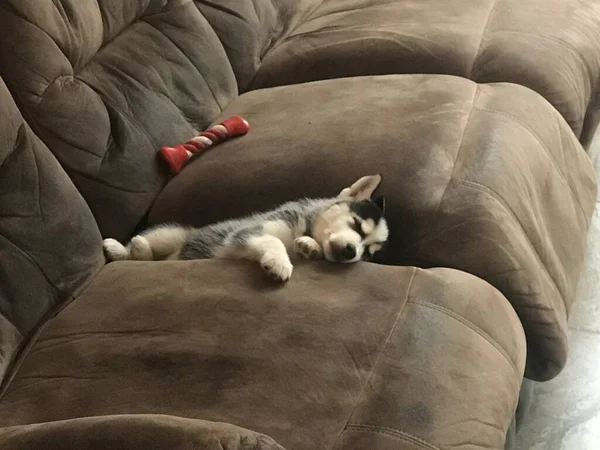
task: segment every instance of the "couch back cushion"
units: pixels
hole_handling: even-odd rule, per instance
[[[3,112],[0,121],[0,382],[10,363],[14,359],[21,344],[35,329],[40,320],[74,296],[101,267],[104,261],[99,230],[87,205],[52,154],[27,125],[14,103],[4,83],[0,80],[0,106]]]
[[[224,0],[214,1],[196,0],[195,4],[217,33],[230,60],[240,91],[247,90],[268,51],[279,44],[318,8],[323,0]]]
[[[216,32],[192,0],[101,0],[90,2],[75,0],[44,1],[34,0],[0,0],[0,71],[24,115],[36,133],[57,157],[89,204],[104,235],[123,239],[133,231],[166,181],[167,174],[155,155],[162,145],[180,143],[192,137],[196,130],[203,129],[237,93],[236,79],[226,52]]]

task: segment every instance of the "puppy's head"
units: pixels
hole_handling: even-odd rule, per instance
[[[386,244],[389,233],[387,223],[384,217],[385,204],[383,196],[372,201],[371,196],[382,181],[381,175],[364,176],[350,186],[342,190],[338,197],[338,202],[323,211],[316,220],[313,229],[313,236],[322,247],[326,259],[334,262],[351,263],[361,260],[368,260]]]

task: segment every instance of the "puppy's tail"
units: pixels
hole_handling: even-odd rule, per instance
[[[179,253],[189,234],[189,229],[175,225],[163,225],[147,230],[142,234],[133,237],[127,246],[123,245],[115,239],[105,239],[103,245],[106,256],[109,261],[124,260],[131,260],[146,261],[170,259],[178,259]]]

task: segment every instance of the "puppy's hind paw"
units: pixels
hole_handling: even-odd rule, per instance
[[[295,239],[296,253],[310,260],[318,260],[323,259],[323,251],[321,247],[317,241],[312,238],[308,236],[302,236]]]
[[[289,280],[292,274],[293,267],[287,256],[285,258],[278,255],[271,255],[267,254],[261,259],[260,263],[261,267],[266,274],[277,281],[285,282]]]
[[[103,240],[103,247],[107,261],[127,260],[129,256],[129,250],[118,241],[112,238],[108,238]]]
[[[140,261],[148,261],[153,260],[153,253],[150,244],[146,238],[138,235],[132,238],[130,245],[130,254],[132,259]]]

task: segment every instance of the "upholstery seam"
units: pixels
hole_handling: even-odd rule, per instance
[[[32,22],[27,18],[23,16],[17,11],[13,11],[9,10],[6,6],[0,3],[0,9],[2,9],[9,14],[10,14],[19,18],[23,21],[31,25],[37,29],[45,35],[56,47],[62,55],[68,62],[71,67],[71,71],[73,74],[74,69],[73,65],[62,48],[58,44],[47,31],[42,28],[38,25]]]
[[[0,238],[4,238],[7,241],[21,253],[29,259],[43,276],[47,283],[52,287],[59,293],[64,294],[68,293],[62,290],[52,282],[46,273],[42,269],[38,262],[26,251],[16,244],[9,238],[4,234],[0,232]]]
[[[43,314],[30,333],[22,341],[20,347],[9,364],[3,380],[0,384],[0,404],[5,398],[10,386],[18,374],[22,365],[40,336],[52,318],[69,305],[70,305],[75,298],[75,295],[69,295],[61,302],[59,302]]]
[[[326,0],[321,0],[318,5],[316,5],[312,11],[306,13],[306,15],[303,19],[299,20],[295,27],[291,28],[288,32],[279,37],[278,42],[273,46],[265,52],[261,59],[261,67],[262,65],[262,61],[271,53],[277,50],[281,45],[285,43],[288,38],[301,26],[311,21],[314,15],[319,9],[323,4]],[[254,74],[254,75],[248,84],[249,90],[252,90],[252,86],[255,79],[260,69],[260,66]]]
[[[228,67],[233,75],[235,79],[236,83],[236,97],[238,97],[240,92],[240,87],[238,81],[237,75],[234,70],[231,60],[228,53],[228,50],[231,50],[231,46],[226,46],[226,45],[219,34],[212,25],[198,5],[198,2],[208,6],[209,8],[212,7],[220,11],[222,10],[216,7],[211,3],[201,0],[192,0],[193,5],[195,6],[199,13],[206,21],[210,27],[212,31],[217,38],[226,56]],[[241,17],[231,12],[230,14],[239,19],[249,27],[252,28],[250,24]],[[221,108],[215,98],[215,102],[221,111],[222,112],[224,108]],[[212,92],[209,87],[209,89],[214,99],[214,95]],[[202,76],[206,84],[207,82],[203,75]],[[252,3],[254,7],[254,3],[252,2]]]
[[[148,21],[140,19],[140,21],[146,24],[158,32],[164,37],[183,55],[196,71],[204,81],[204,83],[208,89],[212,96],[214,101],[218,108],[221,113],[223,110],[223,106],[219,102],[216,97],[215,93],[212,87],[209,83],[199,67],[196,66],[196,65],[191,59],[172,39],[159,29]],[[214,29],[210,25],[211,30],[216,36],[221,46],[226,55],[225,50],[220,38]],[[206,19],[198,8],[198,12],[206,21]],[[228,62],[231,64],[228,57],[227,58]]]
[[[376,3],[378,4],[372,4],[344,10],[327,13],[327,17],[336,16],[334,15],[353,13],[357,12],[362,13],[367,9],[374,9],[391,5],[398,3],[398,0],[389,0],[391,1]],[[320,16],[316,18],[318,19],[324,16]],[[311,16],[308,20],[312,20]],[[319,7],[322,5],[320,3]]]
[[[512,210],[498,194],[490,188],[479,183],[463,179],[453,180],[458,184],[486,193],[499,203],[511,216],[518,225],[526,239],[538,262],[542,267],[544,272],[549,279],[554,289],[559,296],[565,309],[565,314],[567,309],[566,302],[562,293],[556,284],[555,280],[550,274],[546,266],[541,259],[540,255],[527,234],[520,220],[517,218]]]
[[[80,177],[85,179],[119,191],[128,193],[133,194],[152,194],[156,192],[154,190],[142,191],[130,189],[124,187],[114,186],[113,184],[105,182],[105,180],[97,179],[84,173],[72,168],[65,168],[64,170],[70,174],[73,174]]]
[[[478,46],[471,65],[468,78],[473,79],[473,71],[477,60],[480,54],[481,50],[483,46],[484,37],[485,37],[490,20],[498,2],[498,0],[492,0],[492,4],[489,11],[481,33]]]
[[[498,30],[497,33],[515,34],[525,36],[533,36],[549,41],[553,42],[557,44],[574,55],[579,62],[586,70],[590,84],[590,95],[588,95],[587,103],[583,110],[588,109],[591,99],[593,90],[591,84],[594,77],[590,75],[589,70],[589,64],[584,60],[582,56],[575,47],[573,47],[565,41],[562,40],[554,36],[545,35],[543,36],[535,33],[517,30]],[[574,88],[575,92],[577,90]]]
[[[466,134],[467,128],[469,125],[471,116],[475,108],[475,104],[478,98],[480,91],[479,92],[480,85],[473,82],[475,86],[474,92],[471,101],[471,105],[465,121],[461,135],[457,145],[456,155],[454,161],[451,174],[445,187],[440,197],[440,200],[433,215],[434,220],[438,218],[441,207],[446,193],[453,179],[461,152],[464,138]],[[423,245],[424,247],[425,237],[433,230],[430,230],[421,240],[416,255],[417,259],[422,251]]]
[[[442,306],[423,300],[417,300],[409,298],[407,302],[413,304],[435,310],[453,318],[469,328],[485,340],[497,350],[506,360],[517,374],[520,374],[514,361],[502,346],[495,341],[490,335],[472,322],[466,319],[457,313]]]
[[[363,385],[359,395],[358,395],[350,412],[347,420],[331,447],[331,450],[333,450],[336,446],[347,427],[353,414],[356,410],[366,391],[373,376],[376,371],[382,356],[385,352],[390,341],[394,334],[401,316],[410,298],[410,294],[412,289],[413,283],[417,273],[417,269],[413,267],[412,274],[408,284],[404,303],[397,313],[395,320],[381,349],[372,367],[368,378]]]
[[[587,216],[584,211],[578,197],[574,193],[564,174],[558,166],[558,164],[545,144],[535,131],[534,131],[518,117],[508,112],[490,109],[482,107],[477,107],[476,110],[489,113],[495,115],[500,115],[513,120],[520,125],[534,137],[542,147],[544,150],[546,155],[559,175],[559,176],[569,191],[575,203],[584,217]],[[559,132],[560,128],[560,122],[559,125]]]
[[[222,13],[230,15],[235,17],[250,27],[252,26],[242,15],[238,13],[234,10],[225,6],[221,5],[216,2],[209,0],[195,0],[192,2],[203,16],[204,16],[196,3],[202,4],[221,12]],[[256,8],[252,0],[250,2],[258,19],[258,15],[256,12]],[[214,30],[212,26],[210,27]]]
[[[375,433],[389,436],[411,443],[425,450],[440,450],[440,448],[428,442],[409,433],[397,429],[374,425],[366,424],[349,424],[345,429],[351,431],[365,433]]]
[[[65,295],[58,301],[48,309],[31,329],[29,333],[25,336],[18,350],[14,355],[7,367],[4,378],[0,382],[0,403],[5,397],[12,383],[17,376],[23,364],[33,347],[52,318],[56,316],[70,305],[82,294],[99,275],[106,265],[103,263],[98,267],[94,266],[89,270],[85,270],[88,275],[85,281],[70,293],[64,292],[53,284],[49,282],[49,284],[57,293]]]
[[[150,3],[149,2],[145,10],[140,13],[140,15],[134,18],[115,35],[111,39],[104,42],[104,27],[103,25],[102,39],[102,43],[94,55],[98,54],[98,53],[117,39],[125,32],[129,30],[132,25],[139,22],[144,18],[152,18],[168,12],[189,3],[193,3],[195,0],[180,0],[177,2],[173,0],[167,0],[167,4],[171,3],[170,7],[166,7],[159,11],[153,14],[146,14],[146,12]],[[79,69],[78,72],[82,69],[86,67],[91,60],[87,60]],[[101,8],[99,6],[99,13],[104,26],[104,19]],[[100,4],[100,0],[96,0],[98,7]]]
[[[25,122],[22,122],[17,129],[16,133],[15,134],[15,141],[10,152],[8,152],[0,164],[0,170],[1,172],[4,168],[4,164],[8,164],[7,161],[8,160],[14,155],[17,148],[19,144],[19,138],[21,131],[25,126]]]
[[[36,173],[37,187],[37,202],[38,210],[37,208],[38,215],[42,223],[44,223],[44,217],[41,205],[41,179],[40,175],[41,173],[35,151],[32,146],[30,150],[31,151],[35,166]]]
[[[98,97],[102,103],[108,114],[108,110],[105,105],[109,105],[117,111],[122,114],[123,118],[131,125],[145,136],[150,146],[154,148],[159,146],[153,142],[153,140],[146,130],[118,105],[111,102],[94,86],[93,86],[78,76],[72,77],[77,80],[81,83],[90,88]],[[92,152],[88,151],[86,152],[90,154],[101,160],[101,162],[108,156],[105,154],[101,156],[97,155]],[[111,133],[112,131],[112,125],[111,127]],[[107,150],[108,153],[108,147]]]

